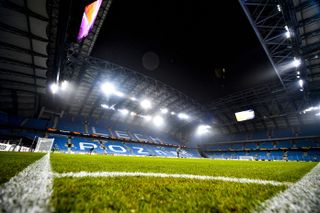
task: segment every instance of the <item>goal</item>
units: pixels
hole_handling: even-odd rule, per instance
[[[239,156],[239,160],[254,160],[255,159],[254,156]]]
[[[35,152],[49,152],[51,151],[54,140],[53,138],[38,138],[37,144],[35,150]]]

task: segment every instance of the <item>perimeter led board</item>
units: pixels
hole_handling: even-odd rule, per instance
[[[87,36],[93,25],[98,13],[100,7],[102,2],[102,0],[98,0],[86,6],[83,14],[79,32],[77,38],[78,41],[80,41],[85,37]]]
[[[251,110],[249,110],[238,112],[235,113],[236,120],[239,122],[243,121],[248,120],[254,119],[255,115],[254,111],[250,109]]]

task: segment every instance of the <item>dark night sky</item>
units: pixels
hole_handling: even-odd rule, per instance
[[[102,58],[146,74],[178,89],[202,103],[206,103],[217,98],[235,91],[276,78],[274,72],[256,36],[237,0],[230,1],[152,0],[114,0],[99,35],[91,56]],[[155,66],[154,70],[147,69],[143,64],[143,57],[148,65]],[[149,52],[155,53],[159,58],[159,65],[153,54],[145,54]],[[221,74],[221,68],[225,68],[224,79]]]

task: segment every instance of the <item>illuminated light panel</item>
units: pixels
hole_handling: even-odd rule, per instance
[[[277,9],[280,13],[282,9],[281,10],[281,5],[278,4],[277,7]]]
[[[149,115],[145,115],[141,117],[145,118],[144,119],[144,120],[149,121],[153,118]]]
[[[168,113],[168,109],[166,108],[162,108],[160,109],[161,113],[166,114]]]
[[[304,83],[302,79],[301,78],[298,82],[299,86],[302,88]]]
[[[156,115],[158,116],[154,116],[153,120],[153,124],[156,126],[163,126],[164,122],[164,119],[160,116]]]
[[[64,91],[68,88],[69,84],[69,82],[65,80],[61,83],[61,90]]]
[[[124,93],[117,91],[115,91],[114,94],[119,97],[124,97],[125,96]]]
[[[152,103],[148,100],[146,99],[142,101],[141,102],[140,104],[143,109],[148,109],[152,108]]]
[[[59,88],[59,87],[56,83],[52,83],[54,84],[51,84],[50,89],[53,94],[56,94],[58,92]]]
[[[116,92],[116,90],[113,84],[108,82],[107,82],[103,84],[102,84],[101,88],[103,92],[107,95],[110,95]]]
[[[211,128],[209,125],[200,125],[197,127],[196,134],[199,136],[206,134],[210,132]]]
[[[255,118],[255,112],[251,109],[249,110],[238,112],[235,113],[236,120],[239,122],[247,120],[250,120]]]
[[[179,113],[178,116],[178,118],[187,120],[188,118],[189,120],[189,116],[187,114],[183,113]]]
[[[289,29],[287,25],[283,28],[285,28],[286,32],[285,34],[286,38],[290,38],[291,36],[290,30]]]
[[[126,115],[130,112],[126,109],[119,109],[118,111],[123,115]]]
[[[109,109],[109,106],[105,104],[101,104],[101,107],[107,109]]]
[[[79,41],[86,37],[91,29],[97,16],[98,12],[102,2],[102,0],[98,0],[86,6],[83,14],[82,19],[80,26],[79,32],[77,36],[77,40]]]
[[[301,59],[298,59],[294,57],[292,64],[294,67],[299,67],[301,64]]]

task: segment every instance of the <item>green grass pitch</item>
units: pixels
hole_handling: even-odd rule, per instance
[[[9,179],[17,174],[30,164],[39,159],[45,154],[41,153],[27,153],[19,152],[21,153],[13,152],[0,152],[0,184],[7,182]]]
[[[52,198],[50,202],[56,212],[250,212],[257,208],[261,203],[287,188],[284,184],[279,186],[209,180],[205,180],[162,177],[68,177],[59,178],[54,179]],[[197,159],[186,159],[146,157],[107,156],[103,155],[72,155],[55,153],[50,156],[53,173],[80,172],[102,172],[102,171],[167,173],[172,174],[186,174],[269,180],[284,182],[296,182],[314,167],[318,163],[306,162],[274,162]],[[3,183],[40,157],[44,154],[32,153],[2,153],[0,155],[0,179]]]
[[[235,183],[220,181],[198,180],[151,177],[90,177],[76,178],[67,177],[54,179],[54,191],[52,203],[57,212],[249,212],[258,207],[260,203],[286,188],[286,186],[279,186]],[[53,170],[58,173],[87,171],[93,172],[106,171],[145,172],[187,174],[244,178],[294,182],[298,180],[317,164],[315,163],[291,162],[266,162],[244,161],[233,161],[202,159],[183,159],[148,157],[101,156],[55,154],[50,156]]]

